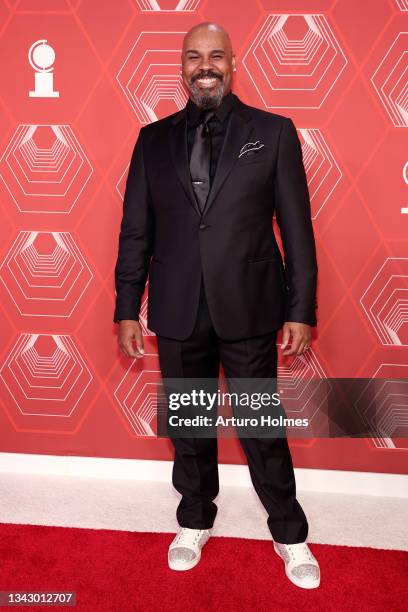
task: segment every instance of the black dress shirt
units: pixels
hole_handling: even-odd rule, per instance
[[[210,174],[210,182],[212,184],[216,169],[228,122],[228,119],[235,100],[234,96],[231,90],[223,97],[221,104],[215,110],[215,115],[209,120],[208,124],[211,135],[211,151]],[[203,111],[189,98],[186,105],[187,113],[187,133],[188,155],[190,161],[191,151],[194,140],[195,129],[200,122],[201,115]]]

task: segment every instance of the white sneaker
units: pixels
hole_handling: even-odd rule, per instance
[[[171,569],[181,571],[188,570],[197,565],[201,557],[201,550],[208,540],[210,536],[210,530],[193,529],[182,527],[170,545],[168,552],[168,564]]]
[[[287,576],[292,583],[299,587],[308,589],[317,588],[320,584],[320,570],[319,565],[315,557],[305,542],[292,544],[277,543],[273,541],[275,552],[285,561],[285,572]]]

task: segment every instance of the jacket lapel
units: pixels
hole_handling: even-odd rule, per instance
[[[175,115],[168,133],[170,151],[178,177],[192,205],[200,218],[207,213],[238,158],[238,154],[243,144],[248,141],[253,129],[253,125],[250,114],[245,104],[244,105],[234,93],[236,99],[232,109],[217,165],[216,171],[203,213],[200,210],[192,187],[189,167],[187,141],[187,125],[185,108]]]
[[[239,152],[243,144],[248,141],[253,129],[253,125],[248,116],[241,112],[241,107],[236,108],[234,104],[231,114],[220,153],[214,178],[204,209],[203,215],[207,213],[228,176],[237,161]]]
[[[184,108],[173,118],[171,126],[168,132],[168,136],[169,146],[173,163],[178,177],[187,195],[190,202],[193,206],[199,216],[202,216],[197,202],[191,181],[188,158],[187,137],[187,132],[186,109]]]

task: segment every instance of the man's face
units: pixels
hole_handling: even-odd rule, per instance
[[[228,39],[222,31],[201,28],[187,35],[184,41],[182,55],[182,77],[192,99],[198,107],[205,109],[217,107],[221,103],[223,96],[229,92],[231,87],[232,73],[235,66],[235,59],[231,51]]]

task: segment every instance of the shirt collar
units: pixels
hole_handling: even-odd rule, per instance
[[[223,97],[221,104],[214,110],[215,115],[220,121],[224,121],[230,111],[231,110],[235,100],[235,97],[231,90]],[[187,121],[189,125],[198,124],[202,111],[202,109],[200,108],[189,98],[186,105],[187,113]]]

